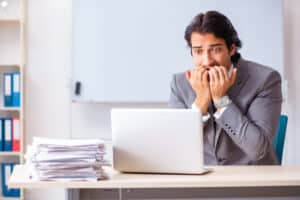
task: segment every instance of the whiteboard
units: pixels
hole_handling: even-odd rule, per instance
[[[192,57],[184,39],[184,30],[196,14],[210,10],[216,10],[221,12],[229,18],[235,27],[243,43],[243,47],[240,52],[244,58],[270,66],[283,73],[283,35],[282,4],[281,0],[250,0],[246,1],[234,0],[200,0],[194,1],[188,0],[73,0],[72,17],[72,63],[73,67],[72,80],[74,88],[77,81],[81,83],[80,94],[76,95],[73,90],[73,100],[87,102],[164,102],[168,101],[170,90],[169,85],[173,73],[184,71],[193,67]]]

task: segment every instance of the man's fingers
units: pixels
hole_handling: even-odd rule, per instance
[[[220,66],[220,69],[222,72],[224,79],[225,82],[229,82],[229,78],[227,69],[226,68],[222,66],[221,68]]]
[[[189,70],[186,71],[186,78],[191,82],[199,84],[205,84],[209,83],[209,72],[207,68],[203,67],[194,67],[191,71]]]
[[[206,85],[209,84],[209,74],[208,70],[205,70],[202,77],[202,80]]]
[[[204,77],[204,73],[205,75],[206,69],[205,68],[201,68],[200,70],[199,68],[199,73],[201,77],[200,78],[201,83],[203,83]]]
[[[198,81],[196,82],[201,82],[202,80],[202,78],[204,70],[203,68],[195,68],[194,71],[196,80]]]
[[[191,80],[195,80],[197,75],[197,71],[194,67],[191,72]]]
[[[195,77],[197,82],[200,82],[201,80],[201,71],[199,69],[195,69]]]
[[[213,67],[209,70],[212,72],[213,80],[214,84],[217,84],[219,82],[219,78],[218,71],[216,67]]]
[[[218,81],[220,84],[224,84],[225,78],[223,72],[222,67],[217,67],[215,68],[216,72],[217,76],[218,74]]]
[[[211,83],[211,85],[215,83],[215,79],[214,70],[212,69],[210,69],[208,73],[209,73],[210,85]]]

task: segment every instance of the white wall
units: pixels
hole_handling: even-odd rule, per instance
[[[112,105],[86,104],[71,104],[70,82],[71,66],[71,58],[70,54],[71,46],[71,4],[72,0],[28,0],[28,19],[27,34],[28,50],[26,72],[25,110],[26,128],[26,142],[30,144],[33,136],[64,137],[71,137],[71,129],[74,136],[78,136],[91,135],[96,137],[110,139],[109,133],[110,129],[109,122],[109,110]],[[300,146],[300,137],[297,130],[300,129],[299,121],[300,109],[299,111],[300,94],[297,90],[300,85],[300,81],[298,77],[300,73],[300,69],[298,60],[300,49],[300,27],[297,27],[297,21],[300,17],[300,1],[294,0],[285,0],[285,52],[285,60],[286,77],[289,81],[288,99],[284,109],[289,116],[289,120],[286,144],[286,148],[284,160],[285,164],[300,164],[300,152],[298,146]],[[60,189],[53,190],[26,190],[26,199],[36,200],[41,199],[64,199],[64,190]],[[156,104],[152,106],[164,107],[164,104]]]
[[[285,44],[285,77],[288,81],[287,85],[288,89],[287,96],[287,101],[285,105],[284,104],[284,109],[288,115],[289,118],[287,132],[285,147],[284,158],[283,163],[289,165],[300,164],[300,136],[299,132],[300,128],[300,95],[299,91],[300,87],[300,68],[299,64],[300,46],[300,21],[299,23],[300,15],[300,1],[296,0],[284,0],[284,31],[285,36],[284,40]]]
[[[282,112],[287,114],[289,118],[283,161],[284,165],[300,164],[300,151],[297,146],[300,146],[300,135],[294,130],[299,130],[300,126],[297,124],[300,112],[300,106],[298,106],[300,97],[300,93],[297,93],[297,89],[300,89],[300,81],[297,75],[300,73],[300,68],[297,63],[299,62],[297,58],[299,57],[300,46],[299,42],[300,28],[298,20],[300,16],[300,1],[294,0],[284,0],[284,32],[285,36],[284,40],[285,46],[284,45],[285,53],[284,58],[285,62],[283,82],[283,85],[287,84],[287,89],[284,93],[285,101],[282,106]],[[72,129],[72,137],[76,138],[87,137],[96,137],[106,139],[110,139],[110,121],[109,110],[115,106],[121,106],[118,104],[77,104],[72,104],[72,113],[71,117]],[[158,107],[164,106],[163,102],[162,104],[147,104],[143,105]]]
[[[27,24],[27,41],[28,47],[27,62],[25,76],[25,100],[26,140],[27,144],[30,144],[33,136],[62,137],[70,137],[70,122],[71,100],[69,85],[71,70],[70,58],[71,34],[71,0],[27,0],[28,5]],[[32,200],[46,199],[64,199],[65,194],[63,189],[57,189],[53,190],[26,190],[25,197]]]
[[[128,0],[124,1],[116,0],[105,1],[101,0],[78,0],[73,0],[73,48],[72,53],[73,69],[73,84],[77,81],[82,83],[82,89],[80,95],[73,95],[74,99],[82,101],[119,102],[142,102],[147,101],[158,102],[167,101],[169,96],[169,83],[172,73],[185,70],[193,65],[189,50],[183,37],[184,29],[194,16],[202,10],[216,9],[229,17],[236,28],[244,44],[240,53],[246,57],[273,67],[281,72],[283,67],[282,18],[282,0],[251,0],[246,1],[230,0],[223,1],[215,0],[190,1],[180,0],[167,1],[163,0],[149,0],[145,1],[135,0]],[[230,5],[234,5],[237,9],[232,9]],[[264,44],[258,48],[256,44]],[[260,32],[252,30],[264,30]],[[177,23],[170,23],[172,20]],[[116,80],[111,80],[112,76]]]

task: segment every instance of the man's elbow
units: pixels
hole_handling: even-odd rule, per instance
[[[253,162],[255,163],[260,160],[266,157],[270,152],[270,147],[272,144],[267,137],[262,134],[255,146],[254,148],[250,153],[249,151],[249,155],[248,155]]]

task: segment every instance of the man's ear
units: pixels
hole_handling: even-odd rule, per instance
[[[232,44],[229,51],[230,56],[233,56],[236,52],[236,45],[234,44]]]

